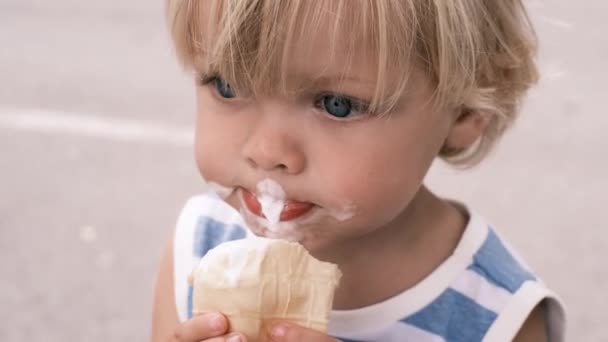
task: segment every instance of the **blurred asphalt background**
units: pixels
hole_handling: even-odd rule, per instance
[[[197,176],[189,143],[194,104],[190,82],[175,63],[165,30],[162,1],[0,0],[0,341],[145,341],[148,337],[153,281],[162,243],[170,234],[178,212],[187,197],[205,188]],[[565,301],[569,310],[569,336],[571,341],[608,341],[608,330],[605,320],[608,303],[608,241],[606,201],[608,186],[608,85],[608,1],[537,0],[527,1],[542,44],[540,59],[544,80],[530,95],[520,120],[490,159],[473,171],[458,172],[437,163],[427,180],[438,193],[463,199],[501,230]]]

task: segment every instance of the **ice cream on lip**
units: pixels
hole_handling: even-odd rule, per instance
[[[275,239],[279,239],[292,242],[299,242],[302,238],[302,232],[298,228],[299,224],[294,221],[282,221],[275,223],[271,223],[264,217],[255,215],[245,208],[241,208],[240,211],[241,216],[248,222],[248,232],[252,234],[251,236],[260,237],[260,236]]]
[[[242,196],[243,203],[249,213],[260,221],[265,222],[270,225],[269,230],[277,230],[280,224],[292,223],[297,224],[306,224],[311,223],[322,217],[330,217],[338,221],[345,221],[354,217],[357,208],[351,203],[334,208],[329,208],[319,207],[310,202],[302,202],[293,200],[285,199],[286,195],[281,186],[276,182],[268,178],[261,181],[257,184],[257,195],[246,189],[243,189]],[[305,215],[314,209],[314,215]]]
[[[245,208],[241,209],[241,215],[245,217],[249,217],[274,233],[281,233],[274,238],[280,238],[280,236],[292,234],[282,234],[295,231],[296,225],[313,223],[324,217],[330,217],[338,221],[345,221],[350,219],[355,215],[356,207],[350,203],[332,208],[319,207],[312,203],[286,199],[286,194],[280,184],[270,178],[266,178],[257,183],[256,189],[256,194],[245,188],[240,188],[242,204]],[[221,198],[226,199],[238,188],[225,186],[211,181],[206,184]],[[314,213],[307,215],[314,209]],[[293,240],[292,236],[289,240]]]
[[[279,184],[270,179],[265,179],[257,184],[257,196],[248,190],[243,188],[243,197],[244,203],[249,211],[255,215],[265,218],[272,224],[276,224],[280,221],[289,221],[302,216],[311,210],[315,205],[308,202],[302,202],[286,199],[285,193]]]

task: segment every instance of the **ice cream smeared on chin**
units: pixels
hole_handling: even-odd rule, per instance
[[[244,204],[244,208],[241,209],[241,214],[250,224],[250,229],[257,235],[286,240],[294,242],[299,240],[299,236],[295,219],[305,214],[313,208],[313,204],[298,202],[286,199],[286,194],[281,185],[271,179],[267,178],[259,182],[256,187],[256,194],[243,189],[242,195]]]
[[[300,242],[302,233],[298,231],[296,222],[280,222],[272,223],[263,217],[252,214],[250,211],[243,208],[240,211],[241,216],[243,216],[248,223],[249,232],[253,233],[253,236],[261,236],[276,239],[280,239],[292,242]]]
[[[225,200],[238,190],[241,206],[239,213],[247,221],[248,232],[256,236],[262,236],[277,239],[281,239],[293,242],[298,242],[302,240],[303,234],[300,227],[311,225],[316,225],[327,220],[328,218],[340,222],[349,220],[355,216],[356,210],[355,206],[348,201],[342,201],[342,205],[322,206],[309,202],[298,201],[288,198],[289,196],[279,183],[269,178],[266,178],[257,183],[255,193],[243,187],[227,186],[212,181],[206,182],[209,187],[220,199]]]

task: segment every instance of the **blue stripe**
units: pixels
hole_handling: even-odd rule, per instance
[[[208,217],[203,216],[198,219],[195,229],[193,243],[193,256],[197,258],[201,258],[211,249],[222,243],[222,242],[242,239],[246,237],[246,233],[245,229],[237,225],[228,225],[224,223]],[[188,319],[192,318],[193,314],[193,286],[188,287],[187,307]]]
[[[241,239],[246,236],[245,230],[241,227],[237,225],[227,225],[224,223],[205,216],[199,218],[194,232],[193,249],[193,253],[194,257],[201,258],[211,249],[223,242],[232,240]]]
[[[489,228],[488,236],[482,246],[475,255],[473,263],[467,268],[479,274],[495,285],[504,288],[514,294],[521,286],[525,282],[529,280],[535,280],[534,276],[522,267],[513,257],[493,230]]]
[[[244,239],[246,236],[246,232],[244,228],[234,225],[236,226],[231,226],[231,230],[232,229],[228,235],[227,241],[231,241],[235,240]]]
[[[456,342],[470,342],[481,341],[491,325],[497,317],[495,313],[486,309],[467,297],[451,289],[447,289],[436,299],[430,304],[415,314],[400,321],[412,325],[431,333],[443,337],[445,341]]]
[[[191,319],[193,316],[193,288],[192,286],[188,286],[187,308],[187,313],[188,319]]]

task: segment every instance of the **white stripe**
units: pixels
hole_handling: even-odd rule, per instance
[[[433,334],[417,327],[406,323],[398,322],[384,335],[380,337],[377,341],[398,342],[406,341],[427,342],[446,342],[441,336]]]
[[[450,257],[435,269],[436,270],[415,286],[383,302],[355,310],[333,310],[331,314],[328,328],[331,335],[347,337],[348,334],[375,330],[379,327],[387,326],[417,312],[429,304],[444,292],[458,276],[464,272],[471,263],[474,255],[484,243],[488,234],[488,226],[481,216],[471,213],[471,217],[460,242]]]
[[[86,137],[100,138],[124,142],[146,142],[159,143],[178,146],[191,146],[193,141],[192,129],[181,127],[174,127],[164,124],[156,124],[144,121],[111,118],[82,113],[65,113],[57,111],[38,109],[16,109],[0,108],[0,127],[23,131],[62,134],[68,134]]]
[[[565,339],[565,331],[566,323],[564,309],[560,299],[545,287],[537,282],[533,281],[526,281],[514,295],[513,299],[509,304],[491,327],[484,338],[483,342],[507,341],[511,341],[515,336],[534,308],[544,299],[548,299],[547,312],[545,312],[548,341],[557,342],[563,342]]]
[[[386,342],[445,342],[442,336],[436,335],[430,332],[428,332],[415,326],[401,322],[395,322],[388,327],[380,330],[365,332],[361,332],[337,335],[341,338],[351,339],[356,340]]]
[[[466,296],[487,309],[496,313],[500,313],[508,303],[512,296],[512,294],[506,290],[489,282],[487,279],[475,272],[470,270],[465,270],[454,282],[451,286],[452,289]]]

